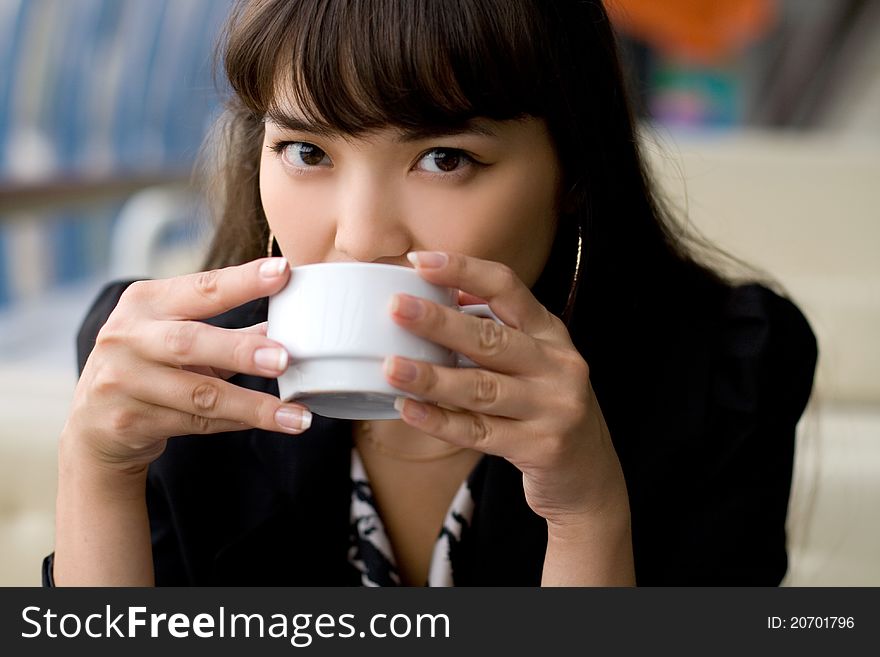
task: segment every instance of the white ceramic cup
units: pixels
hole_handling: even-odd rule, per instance
[[[456,308],[462,312],[489,318],[504,324],[486,305],[457,306],[457,290],[426,282],[413,268],[384,264],[347,262],[343,263],[319,263],[293,267],[288,285],[269,299],[267,336],[284,345],[290,356],[290,367],[278,380],[280,399],[304,404],[314,413],[328,417],[346,419],[392,419],[401,417],[392,404],[398,395],[423,400],[386,382],[382,367],[385,356],[394,355],[449,366],[472,367],[477,365],[464,356],[416,335],[397,325],[390,315],[390,303],[394,294],[401,292]]]

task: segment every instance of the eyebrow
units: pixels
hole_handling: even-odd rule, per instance
[[[471,120],[460,126],[427,125],[403,129],[394,140],[400,143],[408,143],[417,141],[438,138],[474,134],[493,138],[498,136],[496,131],[484,122]],[[342,131],[315,125],[301,118],[291,115],[276,113],[266,115],[264,122],[270,122],[283,129],[314,134],[327,138],[337,138],[343,135]]]

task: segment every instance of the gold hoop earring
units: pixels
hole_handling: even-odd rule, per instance
[[[274,246],[275,240],[273,232],[270,227],[268,238],[266,250],[266,257],[273,257],[274,253]]]
[[[568,324],[573,309],[573,305],[576,294],[580,274],[582,249],[582,235],[580,223],[577,224],[578,237],[576,261],[573,277],[566,303],[562,316],[563,321]]]

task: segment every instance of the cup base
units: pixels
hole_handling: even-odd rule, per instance
[[[278,380],[281,399],[304,404],[314,413],[329,418],[361,420],[400,419],[400,414],[393,406],[396,396],[416,397],[396,388],[386,382],[382,369],[382,359],[368,358],[335,357],[308,359],[294,362]]]
[[[296,397],[295,402],[305,404],[312,412],[325,417],[341,419],[364,420],[399,419],[401,414],[392,406],[396,396],[382,393],[372,393],[360,391],[349,391],[347,392],[318,392],[306,393]]]

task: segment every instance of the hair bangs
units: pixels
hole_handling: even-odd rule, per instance
[[[316,129],[352,135],[387,126],[403,128],[460,126],[477,116],[500,120],[545,115],[541,85],[547,82],[548,61],[538,46],[542,41],[541,15],[530,0],[494,0],[479,3],[458,0],[269,0],[241,5],[228,24],[224,60],[229,81],[242,102],[257,116],[283,120],[292,110]]]

